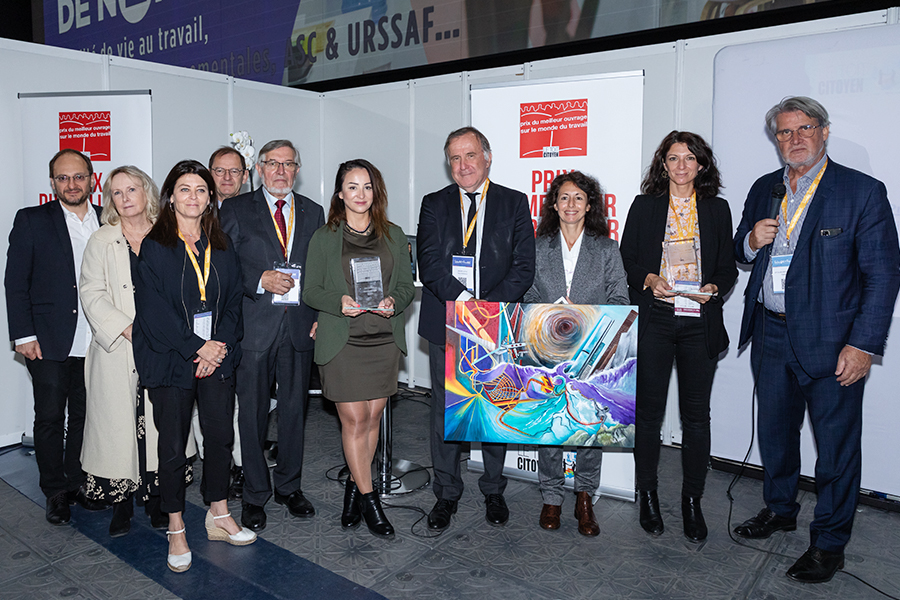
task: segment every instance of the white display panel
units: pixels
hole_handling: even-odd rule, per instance
[[[900,124],[895,117],[900,98],[900,26],[893,26],[845,31],[722,48],[715,61],[713,144],[725,182],[735,227],[739,222],[746,194],[757,177],[782,167],[775,145],[765,130],[764,115],[785,96],[803,95],[815,98],[827,108],[831,122],[827,153],[833,160],[873,176],[886,183],[896,222],[900,220],[900,172],[896,167],[896,140],[900,138]],[[900,415],[897,393],[900,351],[896,338],[900,329],[900,302],[894,306],[894,320],[884,357],[876,357],[866,385],[864,403],[862,488],[900,496],[900,473],[893,461],[897,425]],[[753,383],[748,348],[738,353],[736,346],[749,270],[742,266],[735,290],[725,305],[725,321],[733,345],[719,367],[713,391],[712,414],[713,431],[712,455],[741,461],[750,443],[751,393]],[[816,452],[809,426],[803,427],[801,474],[813,476]],[[750,461],[760,465],[758,450],[754,448]]]
[[[472,124],[480,129],[490,141],[493,153],[490,176],[492,181],[528,195],[533,222],[536,226],[544,198],[553,178],[561,173],[578,169],[600,180],[609,214],[608,221],[611,238],[618,241],[632,200],[639,190],[641,174],[641,131],[643,104],[643,72],[628,72],[567,79],[551,79],[501,87],[472,87]]]

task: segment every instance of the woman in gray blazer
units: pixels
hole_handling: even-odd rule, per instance
[[[568,303],[597,305],[629,303],[626,276],[616,242],[610,239],[603,200],[603,193],[596,179],[577,171],[556,176],[551,185],[542,207],[536,242],[536,266],[534,283],[524,296],[525,303],[552,303],[563,301]],[[575,511],[579,533],[589,536],[599,535],[599,527],[592,511],[592,496],[599,485],[602,448],[581,448],[577,450],[575,481],[576,502]],[[561,505],[564,497],[563,447],[540,447],[539,452],[539,482],[544,503],[539,522],[542,528],[552,530],[560,528]]]

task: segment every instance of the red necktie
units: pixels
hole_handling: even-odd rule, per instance
[[[286,225],[282,209],[286,202],[285,200],[281,199],[276,201],[276,210],[274,214],[274,218],[280,232],[281,233],[282,247],[285,258],[287,258],[287,247],[288,241],[287,236]]]

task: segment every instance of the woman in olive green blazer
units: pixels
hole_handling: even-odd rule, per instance
[[[324,396],[336,403],[342,426],[342,445],[351,476],[347,482],[341,523],[344,528],[355,528],[364,517],[371,533],[385,537],[393,536],[394,530],[382,511],[378,494],[372,484],[371,467],[377,445],[380,421],[388,398],[397,392],[400,353],[406,354],[404,311],[414,298],[414,291],[407,238],[401,229],[386,219],[387,194],[381,173],[368,161],[358,159],[341,164],[338,170],[327,221],[310,239],[302,301],[319,312],[315,348],[315,362],[320,366]],[[362,306],[356,301],[350,262],[359,258],[378,259],[384,296],[376,306]]]

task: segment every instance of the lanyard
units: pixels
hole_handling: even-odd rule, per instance
[[[802,213],[810,201],[818,186],[823,175],[828,163],[827,157],[826,160],[805,194],[800,204],[794,212],[793,216],[790,221],[786,234],[789,241],[792,233],[797,224]],[[781,208],[784,221],[787,221],[787,193],[785,193]]]
[[[291,238],[294,221],[294,203],[292,198],[291,204],[289,220],[286,227],[287,239],[283,238],[274,215],[274,211],[271,211],[270,215],[273,221],[273,224],[282,249],[286,261],[288,256],[287,244]],[[277,206],[274,210],[278,210]]]
[[[673,223],[675,230],[675,239],[685,239],[694,237],[694,232],[696,228],[697,213],[696,204],[696,192],[693,192],[687,210],[688,213],[686,221],[681,218],[677,209],[673,201],[673,194],[669,195],[669,206],[673,214]]]
[[[209,242],[205,250],[204,263],[204,269],[205,273],[201,273],[200,267],[192,249],[180,231],[179,230],[178,235],[184,242],[186,251],[190,259],[196,273],[198,282],[198,286],[200,293],[201,301],[206,302],[206,287],[210,274],[211,250],[211,245]]]
[[[489,184],[489,180],[485,180],[481,194],[481,198],[475,215],[468,227],[463,239],[464,247],[467,247],[469,241],[474,231],[480,213],[480,209],[483,205]],[[462,196],[463,192],[460,190],[460,205],[463,218],[466,216],[466,211],[463,203]]]

